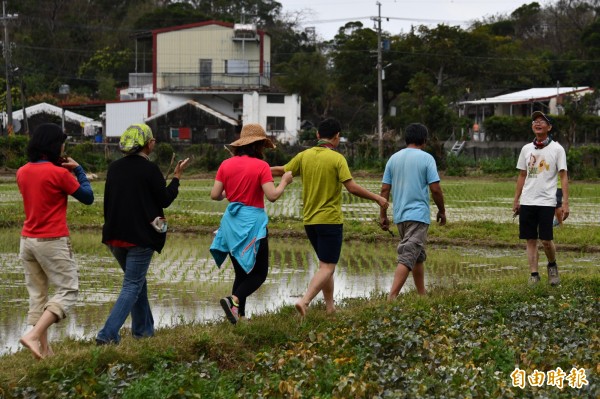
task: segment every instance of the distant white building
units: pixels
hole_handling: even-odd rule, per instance
[[[585,86],[583,87],[570,87],[534,88],[493,97],[459,102],[459,111],[461,116],[474,116],[474,120],[478,123],[482,122],[486,116],[490,116],[494,115],[499,116],[503,115],[526,116],[530,115],[534,110],[540,110],[546,113],[556,115],[562,114],[562,103],[565,97],[570,96],[580,97],[594,91],[589,87]]]
[[[271,89],[271,35],[250,24],[234,24],[215,21],[209,21],[162,29],[152,31],[146,38],[152,41],[152,73],[130,73],[129,88],[121,91],[121,101],[106,105],[106,136],[118,137],[130,123],[148,122],[159,135],[174,140],[188,140],[192,142],[228,141],[234,139],[243,123],[258,123],[265,127],[270,136],[282,142],[295,143],[300,129],[300,112],[301,100],[298,95],[276,92]]]
[[[94,123],[93,119],[48,103],[39,103],[13,112],[12,114],[14,131],[17,133],[23,132],[25,128],[25,118],[27,118],[27,124],[30,132],[34,130],[37,125],[50,122],[59,124],[70,135],[80,136],[85,134],[85,126]],[[5,128],[7,118],[6,113],[2,113],[3,128]]]

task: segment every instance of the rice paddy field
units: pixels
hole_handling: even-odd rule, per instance
[[[151,302],[157,327],[166,327],[194,321],[223,319],[218,299],[230,293],[234,272],[228,262],[218,269],[208,251],[214,230],[228,202],[212,202],[209,197],[212,179],[191,179],[182,181],[179,198],[166,212],[171,227],[166,246],[161,254],[155,254],[148,277]],[[504,274],[522,275],[525,284],[528,275],[524,244],[518,242],[518,225],[512,218],[513,181],[450,179],[442,181],[449,224],[459,225],[475,220],[509,227],[514,230],[514,246],[490,247],[482,244],[486,237],[470,237],[459,245],[430,243],[426,265],[426,282],[429,287],[452,285],[465,280],[491,279]],[[106,318],[119,292],[123,272],[100,241],[103,181],[93,183],[97,201],[90,208],[73,201],[69,205],[69,222],[72,227],[72,240],[80,277],[80,299],[68,318],[51,329],[51,340],[66,338],[89,339],[94,337]],[[298,179],[275,204],[267,203],[266,210],[281,232],[285,232],[286,222],[295,234],[273,234],[270,239],[270,274],[263,287],[247,300],[247,313],[250,317],[291,304],[303,293],[318,264],[310,246],[297,227],[301,218],[301,186]],[[0,212],[4,219],[0,232],[0,355],[19,351],[18,338],[25,332],[28,297],[18,256],[19,232],[22,215],[21,199],[14,181],[0,182]],[[395,266],[395,245],[398,237],[376,229],[369,240],[353,240],[345,242],[335,278],[335,294],[337,299],[382,295],[390,288]],[[586,232],[587,242],[600,249],[600,184],[573,182],[571,188],[571,214],[555,239],[560,246],[560,238],[582,230]],[[578,249],[559,251],[559,264],[562,275],[581,272],[599,273],[600,251]],[[374,227],[378,218],[378,208],[375,204],[344,193],[344,211],[347,224]],[[374,192],[379,192],[380,182],[376,179],[358,179],[359,183]],[[403,291],[413,290],[410,278]]]

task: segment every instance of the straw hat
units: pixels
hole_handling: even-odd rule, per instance
[[[257,141],[264,140],[266,148],[275,148],[275,146],[270,139],[266,136],[266,132],[262,126],[258,124],[247,124],[242,127],[239,139],[235,141],[230,144],[231,146],[236,147],[247,145]]]

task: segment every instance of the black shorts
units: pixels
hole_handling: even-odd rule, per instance
[[[343,224],[317,224],[313,225],[305,225],[305,230],[308,238],[317,255],[318,259],[322,262],[327,263],[337,264],[340,257],[343,238]]]
[[[560,208],[562,207],[562,203],[563,195],[562,188],[558,188],[556,194],[556,199],[557,201],[556,208]]]
[[[555,208],[550,206],[535,206],[521,205],[519,211],[519,239],[530,239],[553,240],[553,223]]]

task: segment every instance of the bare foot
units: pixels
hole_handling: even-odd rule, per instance
[[[336,313],[336,309],[335,306],[330,306],[332,307],[327,307],[326,312],[328,314],[334,314]]]
[[[51,347],[49,345],[44,349],[45,348],[41,348],[41,353],[44,358],[55,355]]]
[[[19,341],[20,343],[31,351],[33,355],[36,359],[43,359],[43,356],[39,349],[39,341],[37,340],[33,340],[27,335],[23,336]]]
[[[305,304],[301,302],[297,302],[295,305],[295,307],[299,314],[303,317],[306,315],[306,306]]]

